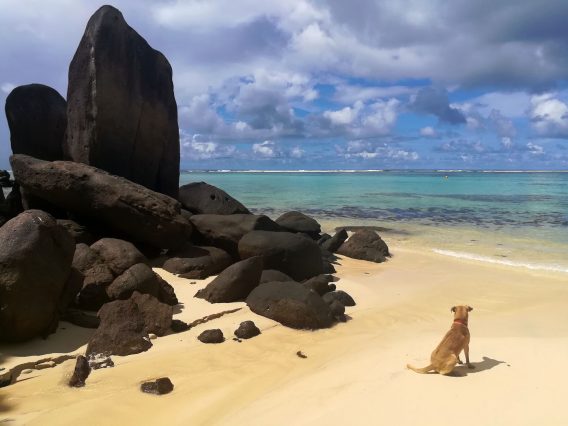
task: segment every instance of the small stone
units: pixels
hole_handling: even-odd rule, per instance
[[[72,376],[69,382],[69,387],[83,387],[85,384],[85,382],[91,371],[91,368],[87,359],[83,355],[78,355],[74,371]]]
[[[35,370],[31,369],[25,369],[20,373],[23,374],[29,374],[33,372]]]
[[[234,333],[238,338],[243,339],[248,339],[256,336],[261,333],[257,326],[255,325],[253,321],[243,321]]]
[[[170,379],[167,377],[162,377],[164,378],[159,378],[155,380],[142,383],[140,387],[141,391],[145,393],[149,393],[159,395],[161,395],[169,393],[173,390],[174,386]]]
[[[304,359],[307,358],[307,354],[306,356],[302,351],[299,351],[295,354],[299,357]]]
[[[189,325],[183,321],[175,319],[173,319],[170,327],[171,329],[174,333],[178,333],[186,331],[190,329]]]
[[[203,332],[197,337],[201,342],[206,343],[221,343],[225,340],[222,331],[219,329],[209,329],[211,330],[206,330]]]
[[[153,340],[157,338],[156,334],[152,333],[148,333],[150,334],[148,336],[150,340]]]

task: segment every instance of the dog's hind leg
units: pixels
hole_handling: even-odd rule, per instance
[[[437,371],[441,374],[446,375],[452,372],[454,368],[458,361],[458,357],[454,354],[450,354],[443,364],[442,365]]]

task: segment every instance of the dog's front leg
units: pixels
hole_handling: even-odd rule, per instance
[[[466,345],[464,348],[464,352],[465,354],[467,367],[471,369],[476,368],[470,363],[469,356],[469,345]]]

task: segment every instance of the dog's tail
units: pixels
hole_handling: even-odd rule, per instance
[[[434,370],[434,366],[431,364],[426,367],[422,368],[418,368],[414,367],[409,364],[407,364],[407,368],[412,370],[418,373],[420,373],[424,374],[429,372],[430,371]]]

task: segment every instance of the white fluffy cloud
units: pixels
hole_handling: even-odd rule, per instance
[[[531,98],[531,108],[530,115],[533,127],[537,133],[543,136],[556,137],[568,137],[568,107],[567,103],[559,99],[553,94],[545,94],[541,95],[536,95]]]

